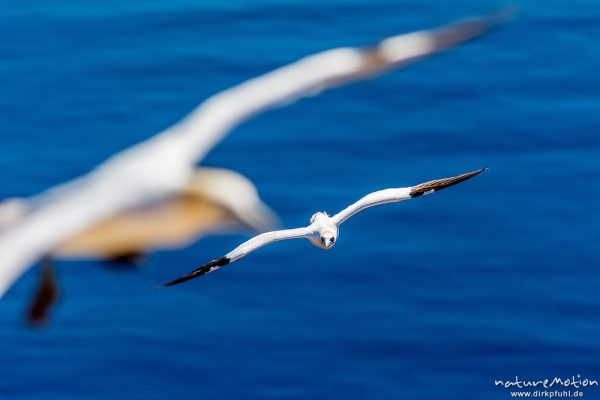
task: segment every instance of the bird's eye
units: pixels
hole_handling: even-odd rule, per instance
[[[321,242],[324,243],[325,242],[325,238],[321,237]]]

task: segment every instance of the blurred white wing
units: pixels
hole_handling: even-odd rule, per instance
[[[268,108],[286,104],[297,99],[336,86],[375,75],[421,58],[479,35],[507,17],[504,13],[483,17],[432,30],[391,37],[374,46],[366,48],[340,48],[316,54],[215,95],[207,100],[180,122],[151,139],[118,154],[87,175],[52,189],[28,200],[28,214],[0,234],[0,297],[31,263],[70,237],[119,212],[170,195],[186,185],[192,174],[194,165],[231,129],[253,115]]]

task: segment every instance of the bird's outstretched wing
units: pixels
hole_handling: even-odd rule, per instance
[[[277,241],[300,238],[304,238],[309,239],[314,233],[309,227],[275,231],[265,233],[257,236],[245,242],[221,258],[213,260],[174,280],[159,287],[166,287],[175,285],[211,272],[235,261],[260,248]]]
[[[355,214],[367,208],[387,203],[397,202],[410,199],[435,192],[464,181],[473,177],[486,170],[488,168],[483,168],[478,170],[453,177],[429,181],[412,187],[386,189],[370,193],[332,217],[333,220],[338,226]]]
[[[89,174],[54,188],[27,200],[27,215],[0,233],[0,297],[33,262],[71,237],[125,210],[132,209],[174,194],[186,185],[192,177],[194,165],[231,130],[249,118],[267,109],[288,104],[300,98],[351,82],[377,75],[479,36],[506,19],[508,13],[504,11],[439,28],[391,37],[373,46],[357,48],[338,48],[313,55],[217,94],[208,99],[181,121],[152,138],[112,157]]]

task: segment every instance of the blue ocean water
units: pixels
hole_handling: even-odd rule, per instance
[[[21,317],[38,276],[33,269],[0,302],[0,399],[428,399],[507,399],[511,393],[494,385],[494,379],[536,379],[577,376],[600,379],[600,200],[598,183],[600,178],[600,4],[594,1],[531,1],[523,2],[519,18],[482,39],[375,80],[344,87],[260,116],[232,132],[202,163],[236,170],[253,179],[263,197],[280,215],[285,227],[304,225],[315,210],[337,211],[366,193],[386,187],[403,186],[489,166],[487,173],[449,190],[417,200],[368,210],[345,224],[334,250],[325,253],[303,242],[281,242],[219,272],[169,290],[154,291],[152,287],[224,253],[246,238],[240,235],[207,238],[186,249],[155,254],[143,271],[118,272],[85,262],[58,263],[63,295],[50,326],[38,331],[25,326]],[[30,195],[86,172],[107,157],[167,127],[213,93],[311,53],[338,46],[367,44],[392,34],[430,27],[503,6],[501,1],[286,1],[105,1],[101,2],[0,0],[0,198]],[[585,390],[585,398],[600,398],[600,387]]]

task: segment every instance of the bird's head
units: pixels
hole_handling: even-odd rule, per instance
[[[247,178],[234,171],[218,168],[201,167],[196,170],[191,183],[184,189],[184,193],[190,195],[197,200],[196,208],[206,207],[203,200],[207,200],[216,207],[225,210],[233,215],[235,226],[243,226],[259,233],[277,229],[279,222],[276,215],[261,199],[254,184]],[[207,219],[203,214],[201,220]]]
[[[327,231],[320,233],[320,239],[321,247],[324,249],[331,249],[335,243],[336,237],[334,234],[328,231]]]
[[[313,215],[310,220],[310,227],[313,229],[314,235],[311,239],[312,244],[325,250],[331,249],[335,243],[338,235],[338,228],[327,213],[323,211],[324,212],[318,212]]]

